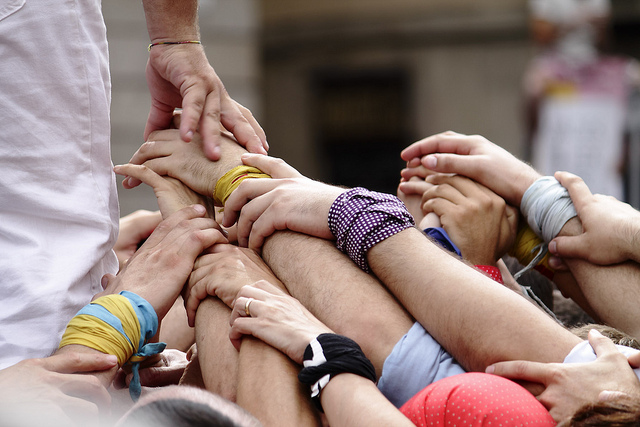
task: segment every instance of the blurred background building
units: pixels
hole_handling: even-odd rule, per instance
[[[394,193],[403,163],[399,157],[400,150],[419,138],[447,130],[481,134],[519,156],[525,155],[522,77],[534,52],[529,33],[526,0],[392,0],[326,0],[319,2],[292,0],[201,0],[200,21],[203,43],[210,60],[232,97],[252,110],[267,132],[272,155],[283,158],[308,176],[338,184],[363,186]],[[141,4],[127,0],[106,0],[103,5],[110,44],[113,91],[112,114],[112,149],[114,163],[126,162],[141,143],[149,102],[144,73],[148,41]],[[609,50],[640,58],[640,0],[613,0],[613,18]],[[140,208],[156,209],[155,197],[147,188],[124,190],[119,187],[122,215]]]

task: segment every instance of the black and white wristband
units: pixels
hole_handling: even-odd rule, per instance
[[[323,409],[320,400],[320,394],[322,390],[334,376],[344,373],[352,373],[368,379],[375,383],[377,379],[374,366],[366,357],[357,343],[349,338],[335,334],[321,334],[312,341],[307,347],[304,354],[303,368],[297,378],[303,383],[311,386],[311,398],[317,408],[323,413]]]

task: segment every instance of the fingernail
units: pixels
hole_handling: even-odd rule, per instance
[[[548,247],[549,251],[553,254],[556,254],[557,252],[557,242],[552,240],[553,241],[549,242]]]
[[[590,333],[597,336],[598,337],[603,337],[602,333],[601,333],[596,329],[592,329],[591,328]]]
[[[427,155],[423,160],[423,165],[429,169],[433,169],[437,167],[437,157],[432,155]]]
[[[195,204],[197,205],[193,205],[193,207],[196,212],[200,214],[202,214],[206,213],[206,208],[203,206],[199,204]]]
[[[189,132],[188,130],[185,136],[188,140],[189,141],[191,141],[193,137],[194,133],[193,130],[189,130]]]
[[[485,373],[489,374],[493,374],[495,371],[495,367],[492,365],[491,365],[486,368]]]
[[[103,275],[101,279],[101,285],[104,290],[108,285],[108,279],[107,275]]]
[[[267,150],[268,151],[270,147],[269,143],[265,140],[264,145],[265,150]]]
[[[554,270],[557,270],[561,268],[562,267],[562,263],[561,259],[555,256],[551,256],[548,260],[549,267]]]
[[[116,356],[114,355],[109,355],[111,354],[105,356],[107,356],[106,358],[107,362],[113,365],[116,365],[118,362],[118,360]]]

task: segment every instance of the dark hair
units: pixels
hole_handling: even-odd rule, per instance
[[[621,427],[636,426],[640,425],[640,402],[628,396],[622,396],[613,400],[585,405],[572,416],[571,419],[560,424],[560,426],[583,427]]]
[[[613,327],[606,325],[591,323],[573,327],[569,330],[575,335],[586,340],[589,332],[591,329],[595,329],[603,335],[611,340],[614,344],[621,345],[640,350],[640,343],[633,337]]]
[[[142,426],[175,427],[240,427],[241,425],[231,419],[226,415],[216,410],[209,405],[179,398],[173,398],[153,401],[134,410],[128,415],[126,425]]]

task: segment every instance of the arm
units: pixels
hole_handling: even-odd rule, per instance
[[[593,362],[558,364],[554,363],[548,364],[520,361],[502,362],[488,367],[487,372],[515,380],[523,380],[541,384],[545,387],[539,392],[535,393],[539,401],[544,404],[556,421],[564,421],[585,405],[600,401],[607,393],[618,392],[637,397],[640,393],[640,384],[626,357],[620,353],[610,340],[603,336],[596,329],[589,332],[589,341],[597,355],[597,360]]]
[[[286,354],[299,364],[303,362],[303,354],[309,342],[321,333],[331,333],[329,329],[321,323],[298,302],[291,297],[286,295],[267,282],[259,282],[254,285],[243,288],[239,294],[233,309],[231,337],[235,339],[247,334],[255,336]],[[344,373],[335,376],[321,392],[321,402],[328,420],[332,426],[365,426],[412,425],[379,391],[373,382],[355,374]],[[247,298],[252,298],[250,305],[250,316],[246,315],[245,308]]]
[[[217,160],[220,156],[219,141],[221,124],[235,135],[240,144],[246,146],[249,151],[266,154],[267,144],[265,134],[249,111],[230,98],[218,76],[209,64],[202,46],[193,44],[181,45],[158,45],[151,48],[146,73],[152,100],[148,121],[145,130],[145,139],[155,130],[168,128],[175,108],[183,107],[183,119],[180,126],[180,136],[185,141],[191,141],[198,128],[204,136],[205,151],[210,159]],[[143,0],[148,32],[152,43],[201,40],[198,24],[197,0]]]

